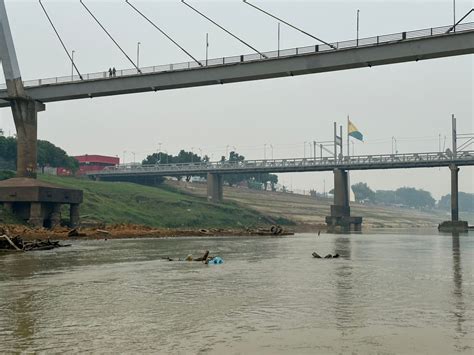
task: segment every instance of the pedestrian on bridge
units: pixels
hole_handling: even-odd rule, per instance
[[[108,69],[109,77],[112,77],[112,69],[110,68]]]
[[[116,71],[115,67],[113,67],[112,72],[113,77],[116,77]]]

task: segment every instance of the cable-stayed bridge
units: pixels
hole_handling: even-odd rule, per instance
[[[344,70],[462,55],[474,53],[474,22],[458,25],[455,32],[449,31],[452,26],[447,26],[410,31],[319,45],[234,56],[139,68],[120,70],[112,77],[106,71],[86,74],[31,80],[23,82],[27,96],[44,103],[86,98],[174,89],[239,82]],[[10,107],[5,83],[0,88],[0,107]]]
[[[0,0],[0,55],[6,82],[0,89],[0,107],[11,107],[17,131],[17,177],[35,179],[37,167],[37,113],[44,111],[46,103],[70,100],[212,85],[336,71],[463,55],[474,53],[474,23],[461,23],[474,9],[452,25],[331,43],[325,41],[244,0],[245,4],[312,38],[316,44],[306,47],[262,52],[184,0],[183,4],[252,50],[253,54],[245,54],[237,56],[198,60],[141,11],[129,0],[124,0],[136,12],[184,52],[193,61],[142,68],[131,58],[83,0],[78,1],[132,65],[133,69],[94,73],[81,73],[42,1],[39,3],[76,73],[66,77],[44,78],[31,81],[23,81],[18,63],[4,0]],[[333,160],[253,161],[240,166],[212,163],[206,165],[155,167],[134,168],[127,172],[123,166],[100,174],[118,175],[123,174],[144,174],[179,175],[208,173],[208,195],[211,201],[222,200],[222,175],[231,172],[250,171],[259,172],[319,171],[334,170],[335,198],[327,224],[360,227],[362,219],[358,217],[351,217],[348,198],[348,170],[450,166],[452,179],[452,220],[457,222],[458,165],[473,165],[471,151],[466,155],[457,155],[455,120],[453,116],[453,145],[452,156],[446,156],[441,153],[430,153],[406,155],[350,157],[338,160],[335,148]],[[29,210],[30,220],[42,221],[46,214],[57,220],[58,203],[67,201],[66,197],[52,206],[52,200],[43,205],[43,201],[32,202]],[[71,221],[79,216],[78,204],[74,202],[71,206]],[[11,185],[6,190],[6,201],[11,205]],[[341,154],[342,158],[342,137],[341,133]]]

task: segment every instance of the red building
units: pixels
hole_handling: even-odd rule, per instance
[[[76,175],[83,175],[91,171],[98,171],[102,170],[106,167],[111,166],[115,166],[120,164],[120,158],[116,157],[97,155],[87,155],[77,156],[73,157],[79,162],[79,169]]]

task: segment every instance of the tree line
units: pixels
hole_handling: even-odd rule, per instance
[[[278,182],[278,176],[274,174],[264,173],[253,173],[249,174],[243,173],[238,173],[234,174],[224,174],[223,176],[224,182],[231,186],[243,183],[247,184],[248,187],[259,189],[263,188],[267,189],[269,185],[273,192],[276,190],[276,185]],[[158,152],[147,156],[142,162],[142,164],[149,165],[166,164],[189,163],[207,162],[211,159],[206,155],[202,157],[192,152],[181,149],[177,155],[173,155],[163,152]],[[234,151],[231,151],[228,157],[224,156],[221,157],[220,162],[224,163],[226,162],[237,163],[245,161],[245,157]],[[180,176],[179,180],[183,179],[190,180],[191,176]],[[200,175],[202,177],[206,176]]]
[[[365,183],[358,183],[351,186],[357,202],[366,202],[378,204],[395,205],[419,208],[438,208],[448,210],[451,208],[450,194],[445,195],[437,202],[432,196],[430,192],[421,189],[417,189],[410,187],[403,187],[393,191],[391,190],[380,190],[374,191]],[[470,193],[459,192],[459,206],[460,210],[474,212],[474,194]]]
[[[37,158],[39,168],[43,169],[46,167],[63,167],[69,169],[74,172],[78,169],[79,165],[78,161],[72,157],[68,156],[64,150],[45,140],[38,140],[38,145]],[[17,139],[14,137],[8,137],[0,136],[0,169],[7,170],[16,170],[17,156]]]

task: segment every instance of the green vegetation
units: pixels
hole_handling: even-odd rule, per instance
[[[0,224],[24,224],[24,222],[20,219],[16,217],[13,213],[6,210],[2,207],[0,207]]]
[[[14,178],[16,175],[15,171],[7,170],[0,170],[0,181],[5,180],[12,178]]]
[[[207,202],[205,198],[192,196],[170,188],[164,188],[149,187],[131,183],[111,182],[100,182],[77,178],[40,175],[39,179],[50,183],[83,190],[84,194],[84,201],[81,207],[81,215],[91,219],[109,224],[128,223],[146,225],[154,227],[185,228],[236,228],[253,227],[272,224],[271,220],[259,212],[241,207],[238,203],[229,202],[218,205]]]
[[[264,173],[258,173],[256,174],[228,174],[224,175],[224,182],[231,186],[233,186],[243,182],[246,183],[249,188],[258,189],[262,189],[262,186],[266,191],[269,184],[270,184],[272,191],[275,191],[278,180],[278,176],[274,174]],[[188,152],[181,149],[178,155],[174,156],[164,152],[160,152],[149,155],[143,160],[142,164],[170,164],[185,163],[208,162],[210,158],[207,155],[202,157],[192,152]],[[220,161],[223,163],[228,162],[237,163],[245,161],[245,157],[234,151],[231,151],[228,158],[222,156]],[[189,181],[192,176],[186,176],[186,180]],[[182,179],[182,177],[178,177],[178,181]]]
[[[54,167],[62,167],[70,169],[74,171],[78,169],[78,162],[73,158],[68,156],[64,150],[47,141],[42,140],[38,140],[38,164],[41,169],[47,166]],[[17,149],[17,141],[15,137],[8,137],[0,136],[0,169],[14,170],[16,169]]]
[[[459,192],[458,196],[459,202],[459,209],[460,211],[469,212],[474,212],[474,194],[472,193]],[[438,208],[445,210],[450,210],[451,208],[451,196],[452,195],[448,194],[444,196],[442,196],[442,197],[438,203]]]
[[[418,208],[434,208],[436,204],[436,200],[432,197],[430,192],[421,189],[417,189],[409,187],[402,187],[394,191],[388,190],[378,190],[374,192],[366,183],[358,183],[351,186],[354,193],[356,201],[361,202],[369,202],[378,204],[402,206]]]

